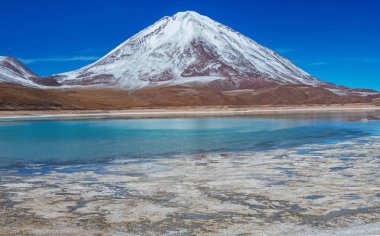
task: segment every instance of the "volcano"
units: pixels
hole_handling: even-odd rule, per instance
[[[192,83],[209,83],[213,81],[220,81],[224,84],[234,88],[240,88],[249,84],[265,82],[283,84],[303,84],[318,86],[324,83],[311,76],[285,58],[228,27],[196,12],[189,11],[178,13],[171,17],[165,17],[155,23],[124,42],[101,59],[90,65],[75,71],[60,74],[55,77],[62,85],[96,85],[130,89],[138,89],[142,87]]]

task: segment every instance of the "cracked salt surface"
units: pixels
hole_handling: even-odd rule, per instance
[[[256,235],[343,235],[380,234],[380,172],[380,136],[373,135],[336,143],[306,145],[292,148],[255,152],[211,153],[192,155],[180,155],[175,158],[149,160],[142,163],[117,160],[103,164],[103,171],[97,174],[98,164],[89,165],[82,171],[63,171],[66,167],[58,166],[44,175],[32,175],[21,178],[14,173],[0,176],[0,234],[62,234],[73,235],[82,234],[173,235],[234,235],[246,233]]]

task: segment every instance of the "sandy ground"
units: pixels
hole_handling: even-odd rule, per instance
[[[39,111],[0,111],[0,118],[7,119],[67,119],[71,120],[78,119],[89,119],[138,118],[162,118],[185,117],[202,117],[225,116],[250,115],[292,114],[318,113],[365,112],[380,111],[380,106],[376,106],[368,104],[350,104],[348,105],[331,105],[299,106],[257,106],[253,107],[247,106],[246,107],[216,106],[188,107],[147,108],[124,110],[61,110]]]

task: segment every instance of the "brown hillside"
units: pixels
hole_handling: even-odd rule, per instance
[[[131,97],[127,91],[121,91],[102,89],[80,89],[58,90],[54,89],[48,90],[43,90],[34,88],[30,88],[17,85],[4,84],[0,84],[0,110],[35,110],[58,109],[120,109],[138,106],[143,106],[146,104],[141,104],[137,102]]]
[[[234,105],[279,105],[324,104],[368,103],[372,102],[372,98],[368,97],[352,96],[339,96],[332,92],[326,89],[307,86],[295,85],[277,85],[255,89],[246,89],[219,91],[211,86],[188,85],[160,87],[149,87],[131,92],[123,90],[107,89],[50,89],[46,90],[24,87],[19,85],[5,84],[0,84],[0,110],[36,110],[59,109],[101,109],[105,110],[126,109],[136,107],[191,106]],[[379,105],[379,100],[375,102]]]

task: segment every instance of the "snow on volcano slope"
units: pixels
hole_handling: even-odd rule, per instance
[[[0,56],[0,83],[7,83],[18,84],[26,86],[38,87],[39,85],[35,83],[30,79],[34,78],[37,78],[38,76],[32,72],[18,61],[18,60],[12,57],[8,57]]]
[[[220,80],[229,79],[238,87],[242,80],[275,82],[281,84],[305,84],[315,86],[321,85],[324,83],[311,76],[277,53],[261,45],[226,26],[212,20],[195,12],[188,11],[178,13],[172,17],[165,17],[155,23],[124,42],[105,56],[94,63],[75,71],[55,75],[54,78],[63,85],[76,86],[94,85],[101,86],[108,86],[129,89],[136,89],[148,86],[175,84],[190,82],[202,82],[207,83],[213,80]]]

